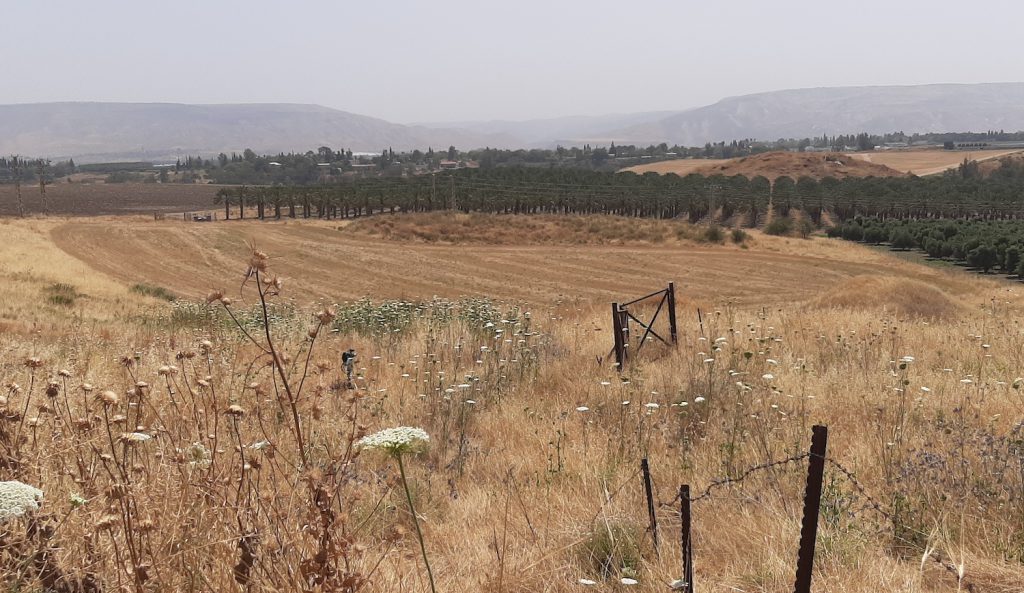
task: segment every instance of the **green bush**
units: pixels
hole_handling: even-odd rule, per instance
[[[736,244],[741,244],[745,242],[749,237],[748,233],[741,229],[737,228],[732,230],[731,235],[732,242]]]
[[[771,222],[766,225],[764,231],[766,234],[778,236],[788,235],[792,232],[793,223],[791,219],[787,217],[775,217]]]
[[[715,225],[711,225],[705,229],[702,236],[702,240],[705,242],[718,243],[724,242],[725,238],[725,234],[721,227]]]

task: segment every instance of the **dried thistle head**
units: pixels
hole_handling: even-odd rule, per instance
[[[199,345],[200,351],[205,354],[207,354],[212,351],[213,345],[211,341],[207,339],[205,339],[201,341],[200,340]]]
[[[336,317],[336,310],[332,307],[327,307],[322,310],[316,313],[315,316],[322,325],[327,325],[331,323]]]
[[[244,416],[245,412],[244,408],[243,408],[237,404],[233,404],[228,407],[224,413],[230,416],[239,417]]]
[[[133,368],[136,363],[134,356],[124,356],[120,358],[120,364],[127,368]]]
[[[206,298],[207,304],[211,304],[220,301],[224,296],[224,292],[221,290],[216,290],[209,292]]]
[[[119,404],[120,398],[118,394],[110,390],[104,390],[96,398],[98,403],[105,406],[115,406]]]
[[[43,367],[43,362],[41,358],[37,357],[28,357],[24,362],[24,366],[31,369],[37,369]]]
[[[60,377],[67,378],[71,377],[71,372],[65,369],[60,369],[62,370],[59,370],[58,374]]]
[[[56,398],[59,394],[59,384],[55,381],[50,381],[47,385],[45,392],[46,396],[52,398]]]

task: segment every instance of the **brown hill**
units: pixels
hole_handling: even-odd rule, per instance
[[[764,153],[720,162],[692,171],[704,175],[743,175],[749,178],[761,176],[771,179],[786,176],[796,179],[804,176],[819,179],[830,177],[839,179],[851,177],[892,177],[905,176],[905,173],[881,164],[870,162],[841,153],[812,153],[780,152]]]

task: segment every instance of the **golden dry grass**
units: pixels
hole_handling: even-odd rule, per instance
[[[963,564],[966,580],[980,591],[1017,592],[1022,581],[1019,452],[1013,444],[1024,401],[1012,382],[1024,365],[1019,319],[1024,303],[1011,283],[924,267],[839,241],[782,239],[757,235],[750,249],[716,246],[426,245],[351,235],[325,224],[180,224],[115,220],[12,222],[2,226],[13,247],[0,253],[4,325],[0,326],[0,380],[21,386],[8,392],[4,410],[35,418],[26,428],[4,415],[0,479],[17,478],[46,490],[42,519],[54,524],[52,558],[71,575],[93,574],[109,590],[242,591],[234,574],[241,537],[257,532],[251,590],[298,591],[301,570],[315,571],[319,538],[325,531],[340,537],[324,556],[340,570],[372,575],[363,591],[428,591],[394,463],[380,456],[347,452],[347,443],[364,432],[395,425],[423,426],[432,436],[428,452],[407,459],[414,498],[440,591],[563,592],[584,590],[578,579],[593,578],[599,591],[663,591],[679,574],[674,493],[681,482],[700,492],[715,478],[805,450],[811,423],[829,424],[831,456],[850,469],[888,512],[900,508],[901,541],[853,486],[829,465],[815,576],[816,591],[950,593],[963,584],[922,554],[926,547]],[[298,410],[309,446],[308,467],[294,468],[297,450],[282,378],[238,331],[217,323],[171,322],[170,305],[129,292],[132,283],[146,281],[189,295],[219,285],[235,287],[249,260],[244,241],[254,239],[271,257],[268,273],[285,276],[280,300],[312,313],[316,297],[479,295],[525,300],[529,318],[509,303],[469,318],[416,322],[401,332],[320,334]],[[694,504],[696,575],[700,591],[790,591],[799,529],[803,464],[797,462],[759,473]],[[610,345],[606,303],[653,289],[651,278],[676,280],[682,291],[679,348],[651,348],[621,377],[604,361]],[[652,461],[662,546],[659,556],[651,548],[637,463],[644,454]],[[302,361],[309,316],[275,323],[275,333],[292,360]],[[360,352],[358,390],[338,389],[338,351],[353,344]],[[6,524],[3,580],[18,582],[11,554],[34,549],[20,540],[21,519]],[[71,282],[88,296],[68,308],[45,303],[46,287]],[[595,563],[610,533],[618,553],[604,576]],[[189,465],[193,441],[216,453],[208,467]],[[128,559],[131,540],[148,580],[137,586]],[[120,443],[119,434],[136,428],[155,437],[135,445]],[[241,312],[254,302],[252,279],[241,296],[230,307]],[[656,259],[649,277],[628,270],[630,262]],[[120,397],[105,406],[91,397],[108,388]],[[640,584],[619,585],[624,561]],[[288,362],[286,376],[295,388],[302,368]],[[271,440],[275,457],[247,445]],[[91,427],[68,426],[66,409]],[[59,383],[55,397],[42,395],[50,378]],[[89,500],[78,508],[68,503],[72,493]],[[246,410],[240,417],[223,414],[232,404]],[[934,306],[946,311],[936,318],[919,314]],[[698,326],[695,297],[707,307]]]
[[[903,172],[921,176],[936,174],[958,166],[966,159],[981,162],[997,159],[1012,154],[1021,153],[1019,149],[1012,150],[973,151],[969,152],[961,151],[933,150],[898,150],[851,153],[853,157],[877,164],[884,165]]]

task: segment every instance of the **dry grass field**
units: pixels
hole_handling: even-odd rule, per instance
[[[1016,378],[1024,368],[1020,290],[1010,282],[926,267],[848,243],[752,235],[746,247],[698,243],[675,227],[630,229],[623,221],[587,219],[608,243],[581,242],[571,225],[541,218],[491,217],[455,221],[380,217],[342,226],[318,222],[188,224],[115,218],[3,221],[0,308],[0,480],[19,480],[43,490],[42,507],[23,516],[0,516],[0,580],[9,591],[430,591],[426,559],[439,592],[665,591],[680,575],[675,493],[682,482],[710,495],[693,503],[697,589],[705,592],[792,591],[806,459],[777,465],[715,488],[714,481],[806,451],[812,423],[830,426],[829,457],[855,474],[856,482],[829,463],[821,511],[815,591],[1013,592],[1024,582],[1024,401]],[[606,361],[610,345],[608,303],[654,290],[670,279],[680,288],[680,343],[673,349],[651,345],[621,375]],[[421,427],[431,436],[426,446],[398,458],[354,444],[364,435],[396,425]],[[652,548],[638,463],[651,459],[661,546]],[[353,390],[346,387],[338,355],[350,345],[358,351]],[[498,246],[480,238],[500,227],[507,228]],[[261,295],[271,303],[263,323]]]
[[[732,159],[685,159],[664,161],[623,169],[640,174],[647,172],[674,173],[684,176],[691,173],[706,175],[719,174],[729,175],[742,174],[748,176],[763,175],[772,179],[784,175],[796,178],[804,175],[816,178],[831,176],[839,178],[851,176],[891,176],[905,174],[921,176],[937,174],[960,165],[965,158],[982,162],[991,161],[1013,154],[1020,154],[1021,150],[1001,150],[968,152],[939,150],[891,150],[843,154],[844,158],[862,161],[865,165],[848,161],[844,167],[825,161],[823,153],[787,153],[777,152]]]
[[[663,173],[676,173],[680,175],[695,173],[707,176],[714,175],[743,175],[750,178],[760,175],[772,180],[785,175],[795,179],[802,177],[818,179],[829,177],[841,179],[851,177],[883,177],[902,176],[902,172],[879,163],[854,158],[842,153],[825,153],[772,151],[749,156],[723,160],[673,160],[625,169],[640,174],[652,171]],[[703,163],[695,167],[693,163]]]
[[[850,154],[855,158],[890,167],[899,171],[920,176],[936,174],[958,166],[966,159],[981,162],[993,160],[1012,154],[1021,153],[1020,149],[1012,150],[972,151],[974,152],[937,150],[901,150],[879,151]]]

